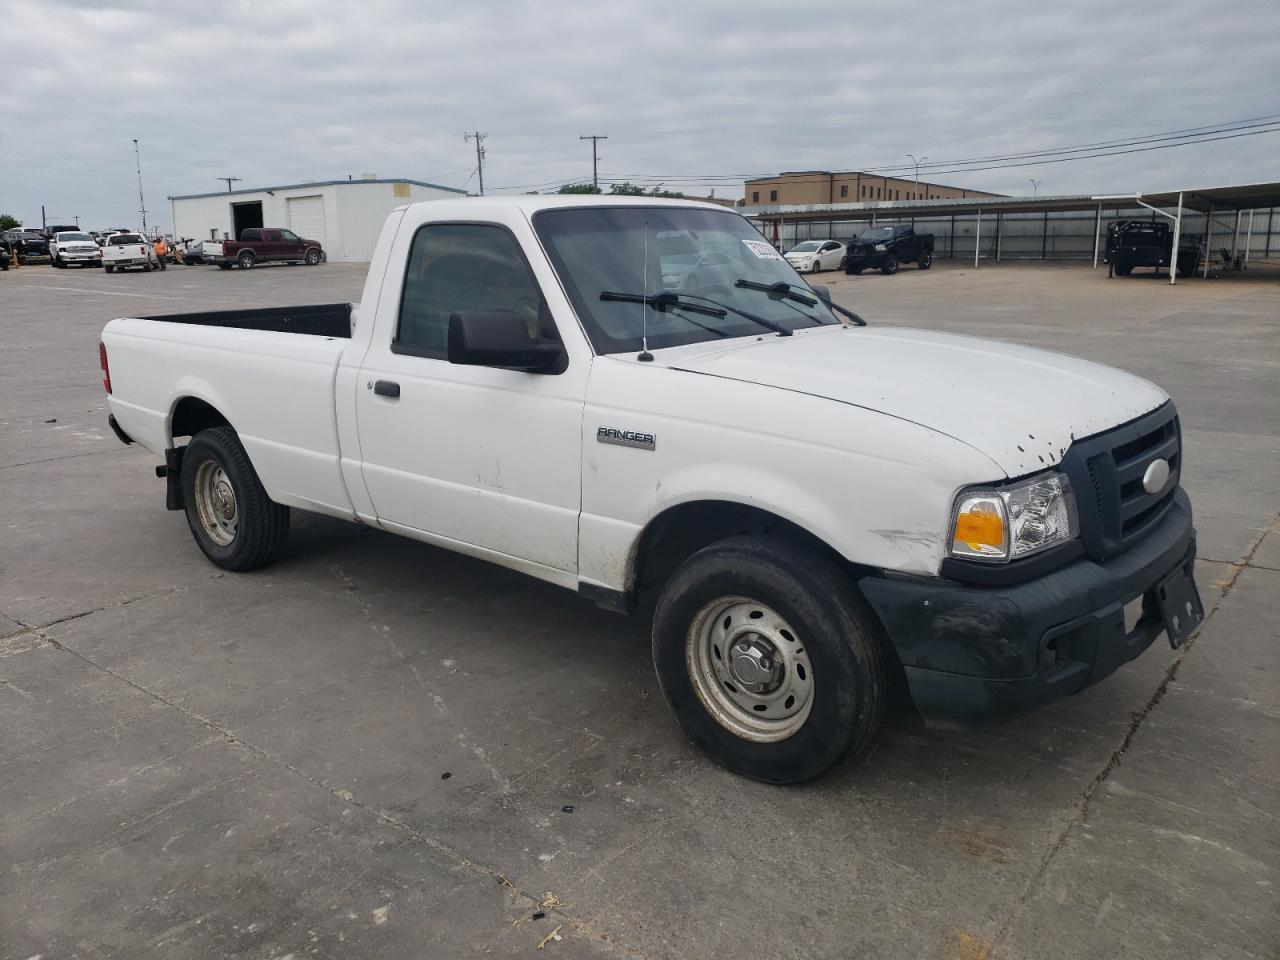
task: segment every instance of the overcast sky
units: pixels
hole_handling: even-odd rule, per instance
[[[519,2],[503,0],[443,4],[402,0],[91,0],[0,0],[6,90],[0,98],[0,210],[38,224],[42,202],[52,222],[78,216],[86,228],[138,223],[133,138],[139,139],[149,223],[170,224],[168,195],[218,190],[218,176],[241,176],[240,188],[371,173],[476,189],[474,147],[461,139],[465,130],[487,132],[486,189],[539,188],[591,177],[590,147],[579,134],[606,134],[600,146],[602,179],[653,178],[706,195],[701,177],[756,175],[791,169],[855,169],[907,162],[906,153],[946,160],[1056,148],[1280,113],[1280,4],[1276,0],[1044,2],[864,5],[851,2]],[[1029,193],[1035,176],[1041,194],[1152,190],[1280,178],[1280,134],[1270,134],[1102,159],[936,176],[943,182],[1006,193]],[[717,196],[742,196],[740,180],[716,185]]]

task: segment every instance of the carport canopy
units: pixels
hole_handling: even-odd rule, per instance
[[[1140,192],[1097,195],[1070,195],[1030,197],[984,197],[911,201],[884,201],[847,203],[766,205],[743,211],[744,215],[762,227],[767,224],[778,226],[787,221],[813,222],[883,218],[891,219],[973,215],[977,217],[980,232],[983,215],[990,214],[1039,213],[1074,211],[1093,211],[1097,217],[1093,261],[1097,264],[1103,212],[1146,207],[1166,216],[1180,227],[1182,209],[1192,209],[1211,217],[1216,212],[1233,211],[1237,214],[1236,229],[1238,234],[1240,211],[1280,207],[1280,181],[1149,193]],[[1176,282],[1176,234],[1175,230],[1175,261],[1170,270],[1170,283]],[[978,261],[978,252],[975,244],[975,267]]]

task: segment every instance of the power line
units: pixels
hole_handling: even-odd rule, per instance
[[[1094,149],[1083,146],[994,157],[944,161],[929,164],[927,172],[933,175],[972,172],[1067,162],[1136,153],[1276,132],[1280,132],[1280,123],[1272,122],[1231,127],[1227,126],[1176,136],[1144,137],[1112,142],[1113,147],[1130,149]],[[739,174],[726,175],[618,174],[619,178],[657,182],[711,183],[772,178],[776,173]],[[887,173],[912,169],[902,164],[860,168],[857,173]],[[801,177],[788,178],[793,182],[826,180],[831,174],[814,172]]]

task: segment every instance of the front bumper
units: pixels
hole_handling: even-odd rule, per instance
[[[888,251],[881,252],[861,250],[855,252],[847,253],[844,259],[844,265],[846,272],[852,272],[856,269],[880,268]]]
[[[1182,567],[1192,575],[1196,549],[1190,502],[1180,489],[1164,519],[1140,543],[1103,563],[1084,558],[1029,582],[1007,587],[972,587],[950,580],[892,575],[864,578],[859,584],[898,652],[915,705],[925,717],[952,720],[1021,713],[1094,684],[1143,652],[1164,629],[1154,590],[1170,574]],[[1125,633],[1125,604],[1142,597],[1143,615],[1131,632]]]

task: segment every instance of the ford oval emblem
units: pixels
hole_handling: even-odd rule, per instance
[[[1167,460],[1161,458],[1151,462],[1144,472],[1142,480],[1143,489],[1149,494],[1155,494],[1163,490],[1169,480],[1170,468]]]

